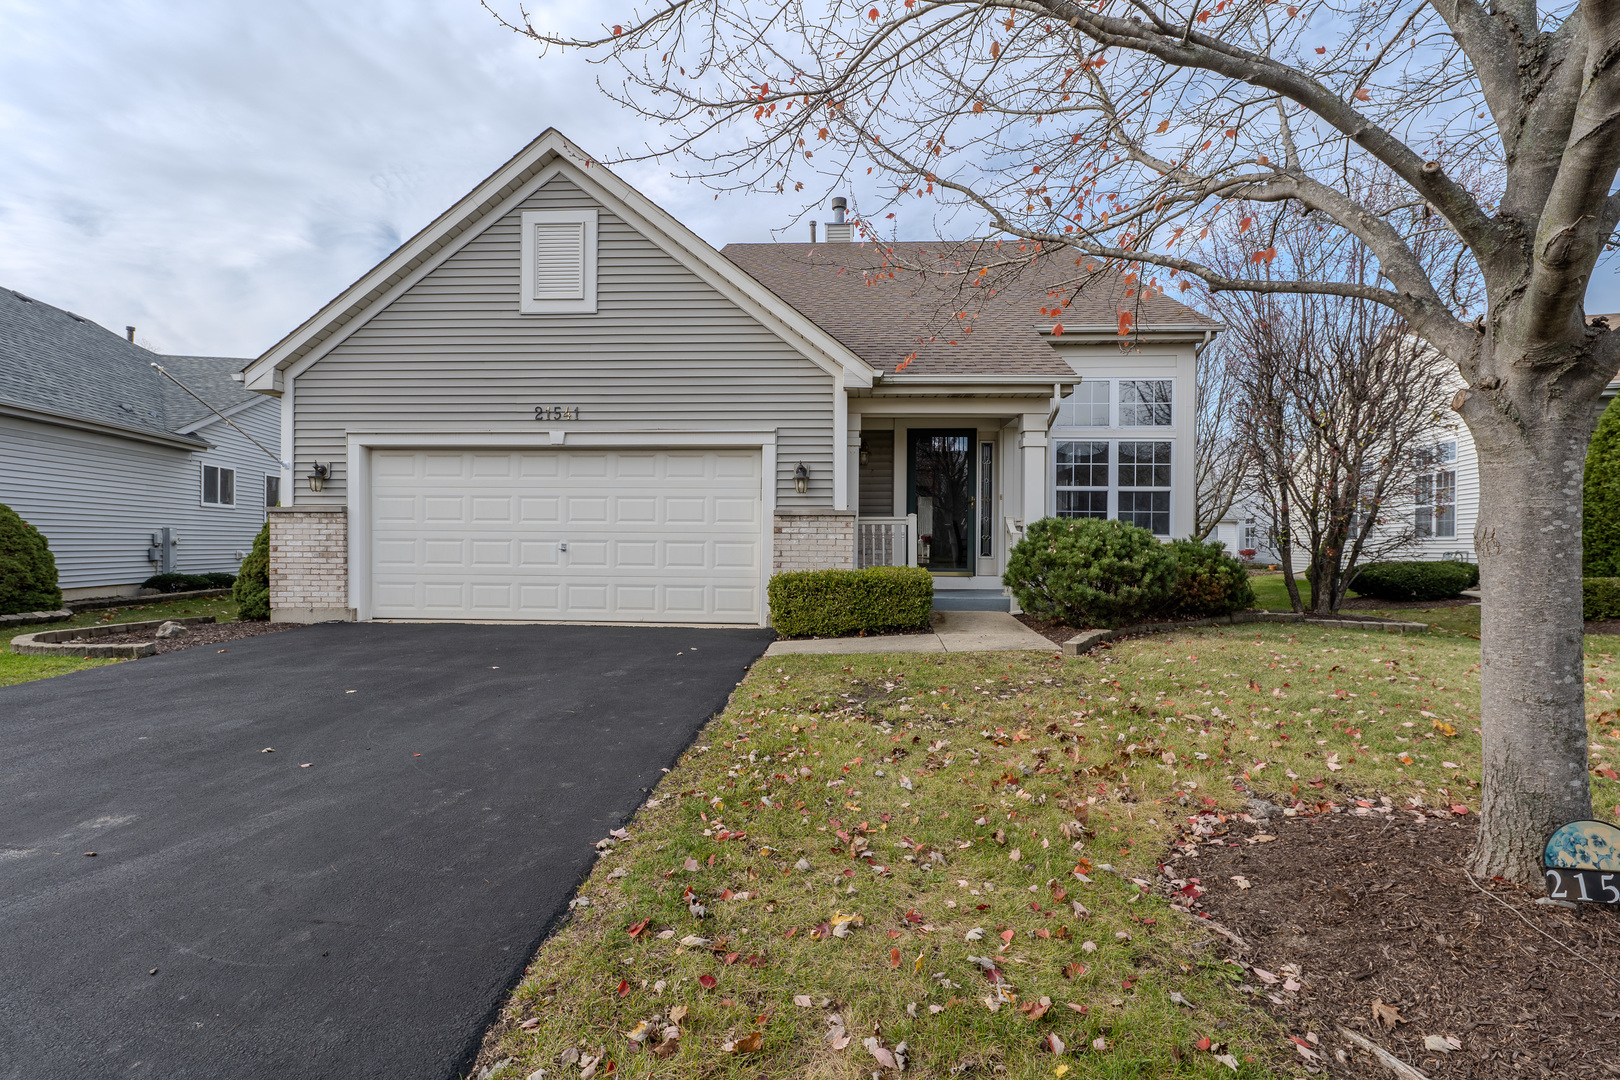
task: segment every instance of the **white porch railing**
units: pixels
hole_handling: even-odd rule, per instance
[[[903,517],[858,517],[856,527],[856,568],[879,566],[918,566],[916,514]]]

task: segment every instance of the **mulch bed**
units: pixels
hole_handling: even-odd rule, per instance
[[[297,623],[274,623],[266,621],[239,621],[237,622],[193,624],[188,626],[188,633],[172,638],[162,639],[155,637],[155,628],[150,631],[101,636],[82,640],[92,644],[127,644],[149,642],[155,644],[158,655],[201,645],[216,645],[295,628]]]
[[[1620,635],[1620,620],[1590,620],[1585,623],[1585,633],[1601,635]]]
[[[1067,625],[1058,621],[1044,620],[1028,614],[1018,614],[1013,617],[1033,631],[1060,645],[1065,643],[1084,631]],[[1383,617],[1341,611],[1341,613],[1324,617],[1338,620],[1377,623],[1394,621]],[[1434,607],[1451,605],[1442,602],[1415,606]],[[1173,622],[1176,620],[1156,620],[1156,622]],[[1127,626],[1120,628],[1128,632],[1131,628]],[[1397,607],[1402,605],[1382,605],[1386,607]],[[1620,628],[1615,631],[1620,634]]]
[[[1421,609],[1472,606],[1479,606],[1480,602],[1478,598],[1465,596],[1450,599],[1434,600],[1395,601],[1379,600],[1367,597],[1351,596],[1345,598],[1341,604],[1341,610],[1378,610]]]
[[[1336,1031],[1342,1025],[1437,1080],[1483,1080],[1504,1077],[1598,1078],[1620,1076],[1620,915],[1596,907],[1577,912],[1532,902],[1541,894],[1498,883],[1473,883],[1463,868],[1476,831],[1476,817],[1418,820],[1408,809],[1386,812],[1375,804],[1360,817],[1353,811],[1212,822],[1219,836],[1196,838],[1197,855],[1175,858],[1167,872],[1179,879],[1196,879],[1205,891],[1198,908],[1245,940],[1247,949],[1222,941],[1223,948],[1248,965],[1243,981],[1294,1037],[1314,1033],[1330,1075],[1390,1076]],[[1454,1037],[1461,1047],[1445,1054],[1424,1045],[1427,1036]],[[1395,1008],[1399,1023],[1375,1018],[1374,1002]]]

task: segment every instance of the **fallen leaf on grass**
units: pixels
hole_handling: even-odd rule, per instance
[[[622,998],[628,994],[630,990],[630,984],[628,980],[622,980],[618,986],[616,992],[617,996]]]
[[[698,982],[703,988],[711,990],[717,985],[717,981],[713,975],[705,974],[698,977]]]
[[[985,932],[984,928],[980,927],[974,927],[967,931],[964,936],[964,940],[969,942],[981,940],[984,936]]]
[[[640,935],[648,925],[651,919],[644,919],[627,927],[627,934],[633,939]]]
[[[711,940],[697,935],[687,935],[682,938],[680,943],[683,947],[690,948],[704,948],[711,944]]]
[[[1094,1050],[1101,1051],[1105,1051],[1108,1046],[1106,1038],[1102,1037],[1098,1037],[1092,1041],[1091,1046]]]
[[[1082,943],[1081,950],[1088,953],[1097,951],[1097,944],[1093,941],[1087,940]]]
[[[1055,1056],[1061,1056],[1065,1051],[1066,1045],[1062,1039],[1054,1032],[1049,1032],[1046,1037],[1046,1044],[1049,1051]],[[1056,1075],[1062,1075],[1061,1072]]]
[[[895,948],[890,950],[890,960],[891,968],[898,969],[900,965],[901,954],[899,948]]]
[[[661,1042],[650,1048],[652,1054],[661,1059],[671,1057],[679,1048],[679,1037],[666,1036]]]
[[[1173,992],[1169,995],[1169,1000],[1188,1009],[1193,1009],[1194,1007],[1179,991]]]
[[[518,1025],[521,1030],[528,1031],[534,1031],[541,1025],[542,1021],[540,1018],[531,1018],[523,1021]]]
[[[1019,1010],[1025,1013],[1032,1022],[1042,1018],[1050,1008],[1052,1003],[1050,998],[1043,996],[1037,1001],[1026,1002],[1018,1006]]]
[[[1231,1054],[1222,1054],[1216,1056],[1216,1060],[1221,1062],[1234,1072],[1238,1072],[1239,1064],[1235,1056]]]
[[[679,1024],[685,1017],[688,1013],[688,1007],[683,1005],[673,1007],[670,1011],[670,1019],[673,1024]]]
[[[727,1040],[722,1043],[721,1049],[728,1053],[751,1053],[761,1051],[763,1044],[763,1032],[755,1032],[745,1037],[735,1040]]]
[[[1430,1035],[1425,1037],[1424,1044],[1428,1050],[1446,1054],[1461,1048],[1460,1040],[1450,1036]]]
[[[1062,968],[1063,977],[1067,979],[1072,979],[1083,975],[1087,969],[1085,964],[1077,962],[1071,962]]]
[[[813,1003],[810,995],[795,995],[792,1000],[795,1006],[803,1008],[811,1008]]]

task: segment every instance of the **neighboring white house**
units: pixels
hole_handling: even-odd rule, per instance
[[[1397,492],[1384,506],[1391,533],[1398,526],[1402,533],[1410,532],[1411,540],[1384,557],[1404,559],[1477,561],[1473,540],[1480,500],[1480,472],[1475,444],[1465,423],[1454,413],[1442,409],[1442,417],[1419,450],[1418,470],[1408,491]],[[1276,563],[1278,554],[1268,537],[1266,520],[1253,504],[1237,502],[1219,523],[1212,538],[1221,540],[1230,554],[1253,549],[1258,562]],[[1609,383],[1596,406],[1600,414],[1620,393],[1620,379]],[[1444,393],[1449,396],[1464,386],[1460,376],[1451,371]],[[1304,569],[1306,556],[1302,549],[1295,554],[1295,569]],[[1607,319],[1611,325],[1620,325],[1620,315],[1592,316]]]
[[[86,319],[11,290],[0,288],[0,500],[43,533],[51,547],[66,598],[133,594],[143,580],[167,568],[187,572],[235,572],[266,517],[266,503],[280,500],[279,464],[243,434],[243,430],[276,453],[281,429],[275,404],[247,391],[232,377],[245,361],[233,358],[157,355]],[[158,363],[208,403],[201,403],[149,365]]]
[[[718,252],[555,131],[546,132],[454,206],[243,371],[246,386],[280,402],[289,504],[271,512],[273,619],[456,619],[765,624],[769,577],[784,570],[912,563],[928,567],[942,595],[1001,594],[1000,573],[1026,522],[1052,513],[1128,518],[1169,537],[1191,529],[1195,352],[1219,327],[1168,298],[1130,299],[1118,279],[1072,302],[1055,337],[1046,290],[1070,265],[1037,265],[1022,287],[979,299],[957,333],[939,333],[938,314],[955,286],[913,273],[869,274],[885,250],[854,242],[839,214],[823,244],[738,244]],[[1134,310],[1139,337],[1118,336],[1120,304]],[[938,245],[910,244],[910,257],[935,257]]]

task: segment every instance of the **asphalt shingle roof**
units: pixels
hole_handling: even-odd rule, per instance
[[[246,362],[234,358],[160,356],[89,320],[8,289],[0,288],[0,402],[65,418],[84,420],[174,438],[180,429],[212,413],[148,365],[156,360],[221,411],[256,397],[229,377]]]
[[[1024,268],[1016,281],[991,289],[969,285],[973,277],[961,273],[973,264],[957,255],[962,245],[910,242],[891,244],[731,244],[721,253],[879,371],[890,371],[915,352],[904,374],[1073,375],[1073,371],[1040,331],[1059,321],[1068,329],[1118,327],[1120,307],[1131,310],[1139,328],[1213,329],[1217,322],[1161,294],[1146,300],[1125,297],[1127,286],[1118,274],[1092,277],[1077,297],[1069,289],[1059,292],[1066,308],[1056,319],[1040,311],[1055,308],[1054,285],[1073,279],[1078,272],[1068,256],[1042,259]],[[946,268],[951,274],[920,273],[883,266],[890,251],[898,263]],[[971,319],[957,319],[958,311],[967,311]]]

